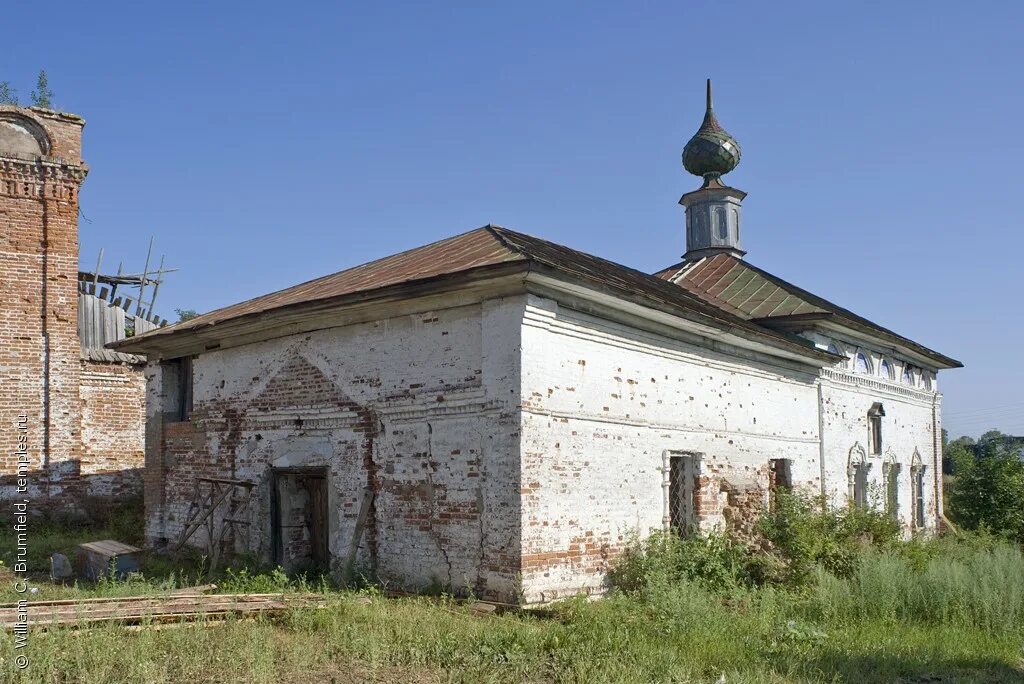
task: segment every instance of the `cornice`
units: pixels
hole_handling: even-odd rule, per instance
[[[913,388],[876,378],[833,369],[821,369],[821,377],[836,384],[898,396],[917,401],[924,405],[929,405],[935,400],[936,392]]]
[[[0,160],[0,196],[37,199],[75,200],[80,186],[89,171],[85,164],[75,164],[59,158],[41,157],[27,158],[16,156],[2,156]]]

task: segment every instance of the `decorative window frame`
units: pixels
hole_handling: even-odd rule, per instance
[[[843,370],[850,370],[851,358],[845,346],[840,342],[830,338],[827,347],[827,351],[843,356],[846,360],[842,364]]]
[[[875,366],[871,352],[858,347],[853,356],[853,370],[855,373],[869,375],[874,375],[875,371]],[[858,359],[863,357],[866,370],[862,371],[859,368]]]
[[[896,379],[894,362],[889,357],[882,357],[879,362],[878,367],[878,376],[889,381],[895,381]]]
[[[856,488],[856,484],[858,473],[861,468],[865,469],[865,481],[870,467],[867,454],[864,448],[858,441],[849,449],[848,458],[847,474],[848,480],[848,503],[851,507],[857,505]]]
[[[874,402],[869,409],[866,415],[868,424],[868,446],[870,447],[869,454],[872,456],[878,457],[882,455],[882,445],[884,441],[884,437],[882,433],[882,424],[881,420],[886,414],[883,402]],[[879,422],[877,439],[876,437],[873,425],[876,420]]]
[[[915,447],[911,460],[910,476],[911,496],[911,522],[913,529],[920,530],[926,528],[925,501],[927,488],[924,483],[926,468],[921,458],[919,450]],[[920,487],[920,497],[917,495]]]
[[[885,454],[882,465],[883,485],[885,496],[884,500],[886,513],[890,515],[895,520],[899,521],[900,517],[899,512],[899,475],[902,467],[898,460],[894,451],[890,447]],[[890,487],[890,478],[895,478],[894,486]]]
[[[911,363],[907,362],[903,364],[900,380],[900,383],[906,386],[914,387],[918,387],[919,369]],[[909,376],[910,381],[906,383],[905,379]]]

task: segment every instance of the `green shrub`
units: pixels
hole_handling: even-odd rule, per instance
[[[977,446],[979,453],[975,459],[959,459],[956,475],[950,486],[949,500],[951,517],[959,525],[969,530],[987,529],[996,534],[1019,543],[1024,543],[1024,460],[1013,450],[1000,447],[998,443],[984,442]]]
[[[623,555],[611,573],[610,580],[613,586],[628,592],[645,590],[656,584],[666,583],[693,582],[713,591],[729,592],[748,585],[752,582],[749,566],[752,555],[745,545],[721,534],[697,535],[683,539],[673,533],[657,533],[642,541],[634,541]]]
[[[279,567],[267,573],[257,572],[250,572],[247,568],[235,569],[230,567],[225,570],[225,574],[218,586],[219,590],[226,593],[274,593],[292,591],[300,587]]]
[[[784,581],[791,586],[806,586],[812,579],[815,568],[819,566],[840,577],[850,576],[856,569],[856,563],[861,551],[868,546],[887,547],[900,538],[900,525],[887,515],[872,508],[855,507],[845,508],[830,508],[822,497],[813,497],[781,491],[776,494],[773,510],[764,512],[758,523],[757,530],[765,542],[767,552],[778,554],[785,566]]]

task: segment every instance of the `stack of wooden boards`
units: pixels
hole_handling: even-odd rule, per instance
[[[27,623],[30,629],[73,628],[109,623],[129,625],[222,620],[230,616],[244,617],[279,614],[291,609],[325,606],[325,596],[314,594],[219,594],[207,595],[196,593],[153,596],[44,601],[32,601],[20,605],[16,603],[0,604],[0,621],[7,632],[25,623],[19,621],[19,611],[27,611]]]

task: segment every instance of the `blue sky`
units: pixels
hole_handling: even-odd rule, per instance
[[[704,78],[714,78],[718,118],[743,146],[743,162],[728,180],[750,193],[744,205],[744,244],[751,262],[966,363],[967,368],[941,374],[947,425],[955,435],[994,427],[1024,435],[1024,366],[1016,355],[1024,338],[1021,205],[1024,95],[1024,3],[731,3],[702,3],[188,3],[49,3],[43,19],[30,3],[9,3],[3,23],[32,29],[5,32],[0,72],[27,100],[37,69],[47,69],[58,107],[86,117],[85,156],[92,169],[82,194],[81,259],[91,269],[102,246],[108,268],[141,269],[150,235],[178,272],[168,277],[157,308],[170,318],[175,308],[208,310],[492,222],[547,238],[648,271],[673,263],[685,248],[679,195],[699,184],[682,170],[678,155],[702,117]]]

